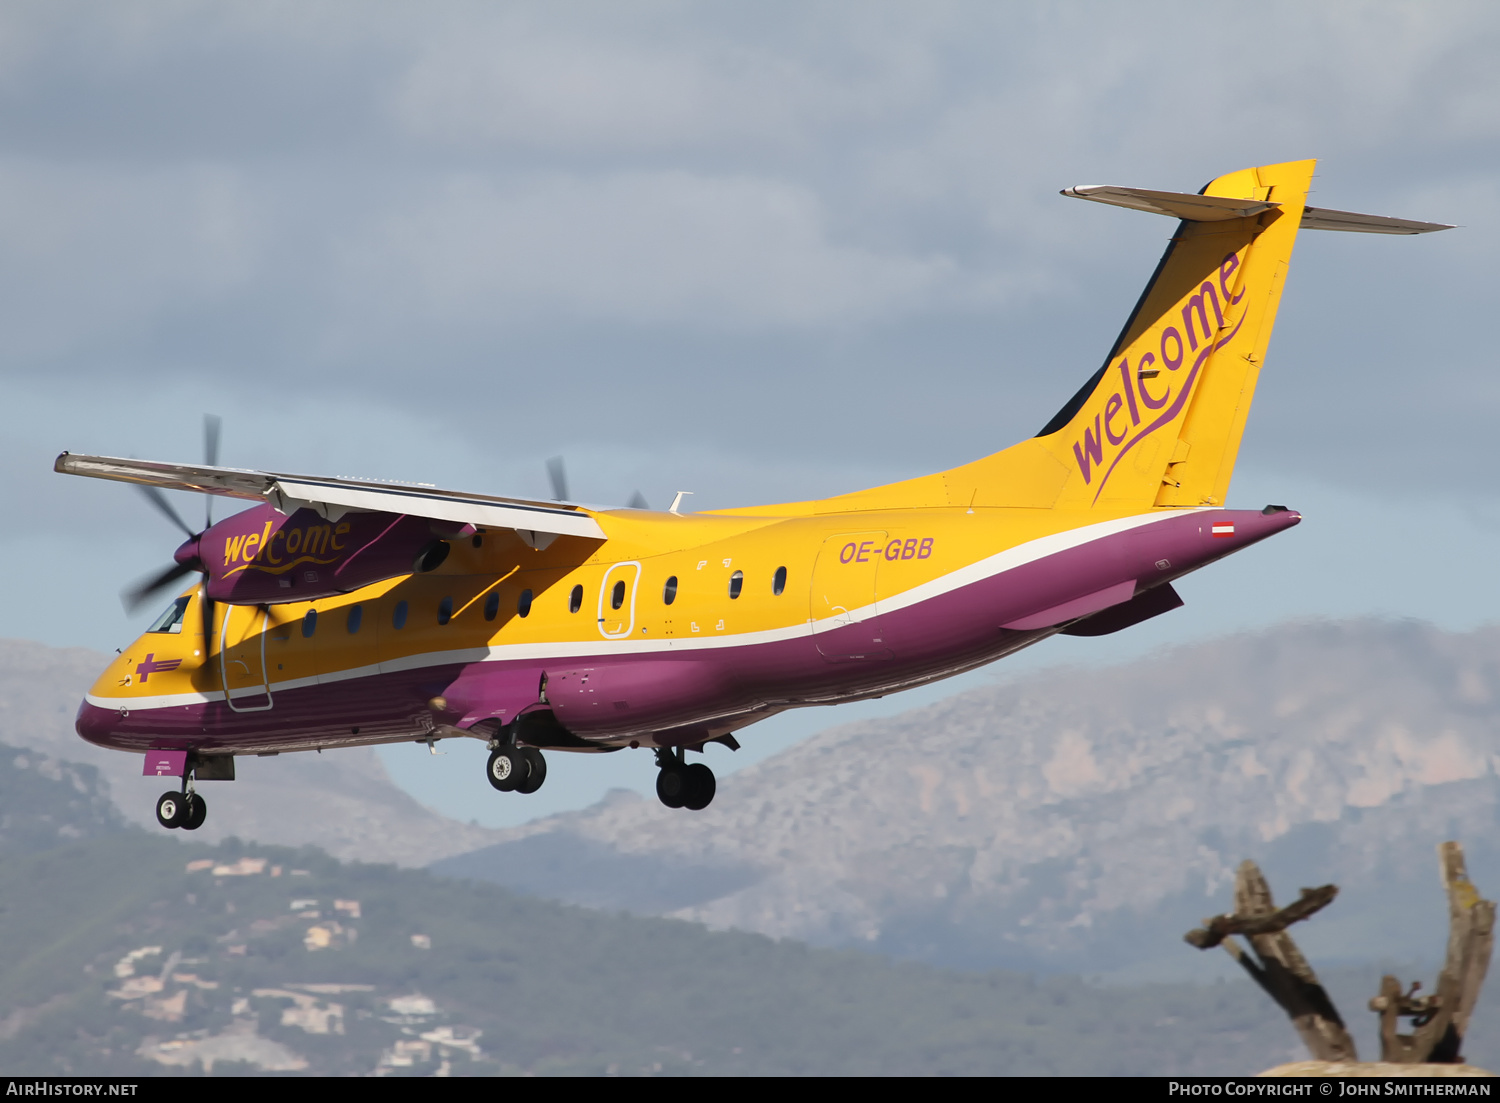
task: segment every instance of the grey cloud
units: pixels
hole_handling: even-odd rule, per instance
[[[63,388],[130,374],[242,408],[244,418],[329,416],[354,397],[399,419],[414,394],[451,410],[439,433],[487,454],[544,453],[559,441],[622,440],[650,452],[663,439],[731,469],[745,456],[823,470],[913,473],[961,461],[1035,430],[1097,364],[1172,228],[1168,221],[1059,199],[1057,188],[1085,181],[1193,189],[1218,172],[1289,156],[1322,155],[1319,203],[1468,224],[1445,239],[1305,242],[1300,246],[1244,460],[1321,471],[1351,484],[1482,489],[1473,450],[1495,412],[1485,342],[1470,323],[1486,311],[1499,96],[1491,63],[1500,18],[1484,5],[1207,8],[1202,6],[784,5],[111,5],[105,8],[11,4],[0,18],[0,321],[7,335],[0,376],[33,380],[44,366]],[[1367,432],[1400,416],[1404,439],[1431,441],[1419,457],[1369,447]],[[391,462],[424,463],[425,425],[391,440]],[[1412,363],[1421,363],[1421,400],[1389,399],[1413,388]],[[495,465],[475,489],[512,475]]]

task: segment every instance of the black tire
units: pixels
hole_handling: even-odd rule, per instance
[[[184,794],[175,790],[162,794],[156,803],[156,816],[160,825],[170,830],[182,826],[186,819],[188,808]]]
[[[704,763],[695,763],[684,768],[688,781],[686,797],[683,802],[683,807],[695,811],[703,810],[711,803],[716,792],[716,778],[711,769]]]
[[[684,806],[690,785],[689,776],[683,767],[676,765],[669,765],[660,770],[656,785],[657,795],[662,804],[670,808],[680,808]]]
[[[487,768],[487,778],[494,789],[504,792],[515,791],[527,777],[530,768],[522,750],[513,744],[496,749],[489,757]]]
[[[191,806],[181,825],[183,830],[194,831],[200,828],[206,820],[206,803],[201,795],[194,793],[191,797]]]
[[[533,793],[540,789],[545,781],[547,774],[547,764],[544,756],[539,749],[532,747],[524,747],[521,751],[525,757],[529,770],[525,777],[517,786],[517,791],[523,794]]]

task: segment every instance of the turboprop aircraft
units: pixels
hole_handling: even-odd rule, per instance
[[[233,779],[235,756],[464,736],[488,743],[488,779],[500,791],[534,792],[547,776],[543,750],[594,752],[650,747],[659,767],[657,793],[666,806],[704,809],[716,792],[712,770],[685,757],[786,709],[880,696],[981,666],[1058,633],[1092,637],[1118,631],[1181,606],[1173,581],[1300,522],[1289,508],[1229,509],[1224,503],[1299,229],[1416,234],[1450,227],[1307,207],[1313,160],[1249,168],[1217,178],[1196,195],[1107,186],[1075,186],[1062,194],[1177,218],[1166,252],[1103,364],[1033,438],[951,470],[827,499],[688,514],[492,496],[413,485],[63,453],[55,471],[141,484],[164,507],[163,487],[245,499],[257,505],[190,534],[149,590],[199,576],[102,674],[79,709],[77,731],[89,742],[145,755],[145,774],[181,778],[156,804],[162,826],[196,829],[207,814],[196,781]]]

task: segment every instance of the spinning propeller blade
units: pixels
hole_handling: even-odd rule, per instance
[[[563,456],[556,456],[546,461],[546,466],[551,484],[553,501],[565,501],[569,500]]]
[[[140,580],[122,592],[122,601],[127,611],[131,613],[135,612],[158,592],[185,576],[194,572],[195,568],[189,565],[175,564],[166,570]]]
[[[142,579],[122,591],[122,601],[128,612],[134,613],[158,592],[192,573],[200,573],[206,583],[208,576],[201,562],[195,557],[185,563],[179,562],[154,575]],[[155,509],[193,541],[203,533],[193,532],[159,487],[140,485],[139,489]],[[222,419],[215,415],[204,414],[204,452],[206,465],[217,467]],[[213,616],[213,602],[208,598],[206,587],[200,587],[200,598],[204,619],[205,649],[211,635]],[[212,495],[207,495],[204,532],[212,525]]]
[[[219,416],[205,413],[204,418],[204,448],[205,466],[218,466],[219,445],[222,425],[222,420]],[[205,495],[205,530],[212,526],[212,495]]]
[[[164,493],[160,488],[153,486],[138,485],[138,489],[157,510],[190,538],[197,535],[169,502]]]
[[[650,508],[648,503],[642,492],[636,490],[632,495],[628,503],[628,508],[645,510]]]

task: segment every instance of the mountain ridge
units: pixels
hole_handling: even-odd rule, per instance
[[[1255,856],[1284,896],[1320,879],[1345,886],[1344,904],[1310,930],[1371,929],[1358,910],[1395,887],[1406,899],[1385,908],[1376,924],[1417,932],[1441,909],[1432,848],[1446,837],[1465,841],[1480,889],[1500,890],[1500,857],[1493,842],[1500,794],[1500,628],[1454,634],[1412,621],[1307,621],[1180,648],[1110,667],[1053,670],[974,690],[909,713],[836,727],[722,781],[714,806],[690,820],[650,802],[623,798],[512,829],[487,850],[441,861],[433,868],[582,902],[579,889],[563,892],[572,870],[598,869],[612,855],[713,874],[732,889],[639,909],[709,924],[960,965],[1101,970],[1184,958],[1174,940],[1204,915],[1224,909],[1238,861]],[[624,907],[624,898],[594,887],[590,904]],[[1387,953],[1379,937],[1363,949]]]

